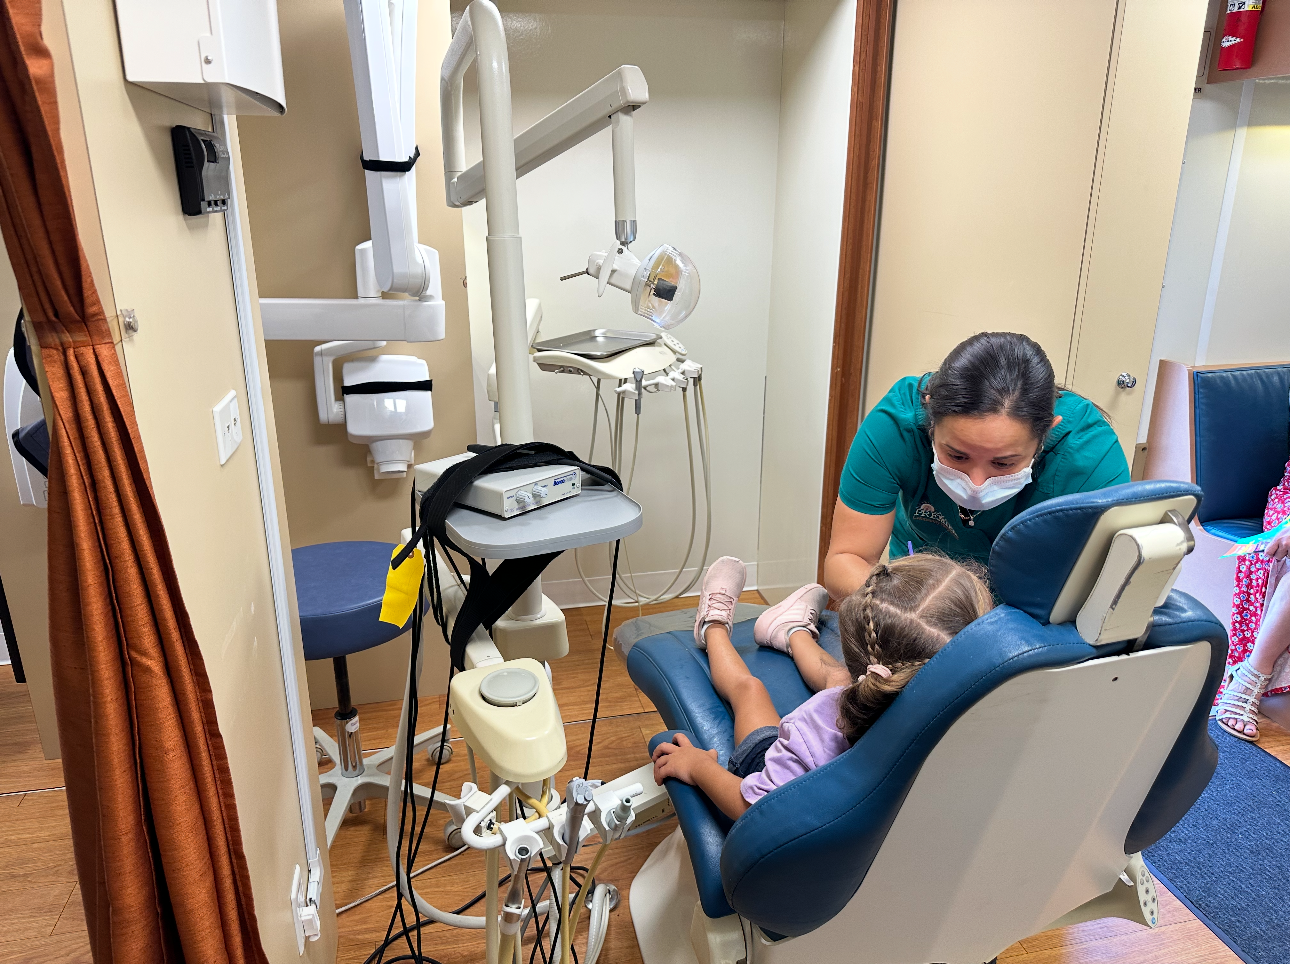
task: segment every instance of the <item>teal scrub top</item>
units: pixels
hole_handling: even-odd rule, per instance
[[[1017,495],[993,509],[975,512],[971,527],[962,523],[957,505],[937,485],[932,473],[933,452],[918,388],[921,379],[912,375],[898,381],[861,423],[843,469],[839,497],[849,509],[876,516],[896,511],[890,546],[892,558],[907,555],[910,543],[916,551],[930,546],[956,559],[973,559],[986,566],[993,541],[1009,520],[1029,507],[1059,495],[1095,490],[1130,481],[1129,467],[1114,430],[1090,401],[1074,393],[1060,392],[1054,410],[1063,420],[1051,431],[1033,467],[1033,480]]]

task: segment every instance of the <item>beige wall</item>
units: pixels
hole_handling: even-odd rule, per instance
[[[263,297],[356,297],[353,247],[370,238],[355,96],[342,3],[278,0],[288,112],[282,118],[246,117],[240,123],[250,219],[256,251],[256,269]],[[367,447],[348,442],[343,425],[319,425],[314,390],[311,342],[269,342],[268,347],[270,382],[282,431],[278,439],[293,546],[345,540],[397,541],[399,530],[407,525],[410,480],[376,480],[366,463]],[[417,462],[458,453],[475,440],[461,215],[445,206],[439,129],[438,66],[450,38],[447,2],[430,0],[419,5],[417,138],[422,154],[416,168],[420,241],[439,251],[447,313],[447,339],[417,346],[391,342],[382,351],[426,358],[434,384],[435,431],[415,447]],[[406,638],[351,657],[349,665],[354,702],[400,699],[409,655]],[[308,664],[309,689],[315,706],[336,705],[330,660]],[[446,683],[447,649],[431,649],[422,683],[422,692],[443,692]]]
[[[648,82],[650,102],[635,114],[635,162],[639,237],[632,250],[642,257],[666,241],[694,259],[703,292],[693,316],[673,333],[705,367],[703,376],[711,428],[714,516],[710,560],[729,553],[749,562],[749,586],[756,585],[759,473],[775,217],[785,11],[784,0],[658,0],[647,5],[621,0],[590,4],[576,0],[513,0],[501,5],[510,54],[514,127],[519,132],[622,64],[638,65]],[[598,327],[654,331],[649,322],[632,313],[628,296],[611,288],[599,300],[591,279],[557,280],[586,266],[587,256],[613,239],[612,160],[609,131],[603,131],[517,182],[527,295],[543,303],[545,339]],[[644,506],[644,528],[626,542],[622,568],[630,567],[642,592],[660,592],[668,585],[685,552],[691,505],[681,393],[648,395],[643,402],[638,463],[631,493]],[[585,454],[590,440],[593,391],[585,378],[530,369],[536,437]],[[490,411],[477,403],[493,355],[483,205],[465,209],[477,416],[484,434],[491,432]],[[544,573],[543,589],[559,606],[594,604],[567,552]],[[465,86],[467,163],[480,157],[473,69]],[[602,594],[608,587],[609,553],[603,547],[579,553],[584,571]],[[608,461],[603,415],[595,460]],[[628,408],[626,450],[633,444],[634,420]]]
[[[1055,5],[1006,0],[986,12],[968,0],[904,0],[898,10],[873,326],[864,407],[867,411],[899,376],[932,370],[955,343],[980,330],[1014,330],[1028,333],[1045,347],[1060,378],[1108,409],[1127,452],[1135,440],[1190,101],[1205,15],[1205,0],[1079,0]],[[989,51],[997,48],[999,24],[1007,24],[1006,79]],[[1139,388],[1123,394],[1114,385],[1121,370],[1138,375]]]
[[[856,7],[854,0],[795,0],[786,4],[769,323],[758,542],[758,588],[771,601],[816,578],[824,447],[849,120]]]
[[[122,344],[142,439],[184,598],[203,653],[230,762],[262,939],[272,962],[298,960],[287,895],[295,866],[304,864],[285,698],[254,455],[249,430],[240,449],[221,467],[216,453],[211,407],[230,389],[236,390],[244,415],[248,409],[223,217],[185,218],[179,210],[169,129],[174,123],[210,128],[211,117],[123,81],[112,3],[107,0],[88,0],[66,6],[67,23],[92,193],[74,190],[79,222],[97,205],[108,281],[96,277],[113,304],[136,309],[141,330]],[[307,960],[333,960],[336,949],[329,873],[324,879],[324,938],[306,947]],[[270,451],[276,451],[272,403],[266,398]],[[322,812],[316,781],[312,789],[319,819]]]

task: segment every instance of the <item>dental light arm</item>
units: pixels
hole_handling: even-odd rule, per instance
[[[635,223],[634,149],[632,111],[648,102],[648,87],[642,72],[635,66],[623,65],[515,137],[513,147],[517,177],[527,174],[607,127],[612,129],[616,221]],[[486,197],[484,165],[482,161],[465,170],[464,121],[462,106],[462,83],[465,71],[477,56],[469,8],[462,20],[445,59],[441,79],[441,94],[446,192],[450,207],[466,207]],[[483,106],[485,71],[481,71],[481,115]],[[619,234],[618,240],[628,244],[633,239]],[[495,135],[503,139],[509,132],[498,130]],[[509,83],[506,98],[509,107]]]
[[[516,180],[608,126],[611,130],[614,165],[615,237],[623,248],[636,237],[633,112],[648,102],[648,88],[640,69],[623,65],[520,134],[513,132],[508,53],[501,15],[491,0],[473,0],[465,11],[442,63],[440,92],[446,197],[450,206],[463,207],[487,198],[487,241],[499,418],[502,442],[525,442],[533,438],[526,332],[525,295]],[[464,74],[472,64],[477,64],[482,161],[466,168],[463,93]],[[641,283],[633,293],[634,308],[640,301]]]

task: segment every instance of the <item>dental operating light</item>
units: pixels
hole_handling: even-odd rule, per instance
[[[630,293],[633,311],[663,330],[673,329],[689,317],[699,300],[700,284],[697,269],[685,254],[668,244],[659,245],[642,264],[628,249],[625,243],[615,248],[609,270],[604,270],[610,256],[603,252],[595,252],[589,257],[587,270],[562,278],[562,281],[585,273],[599,281],[598,296],[603,294],[607,284]]]

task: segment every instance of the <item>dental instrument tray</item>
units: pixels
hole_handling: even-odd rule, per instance
[[[594,329],[555,338],[535,344],[533,348],[538,352],[559,351],[591,359],[609,358],[635,348],[656,342],[659,338],[658,333],[605,329]]]

